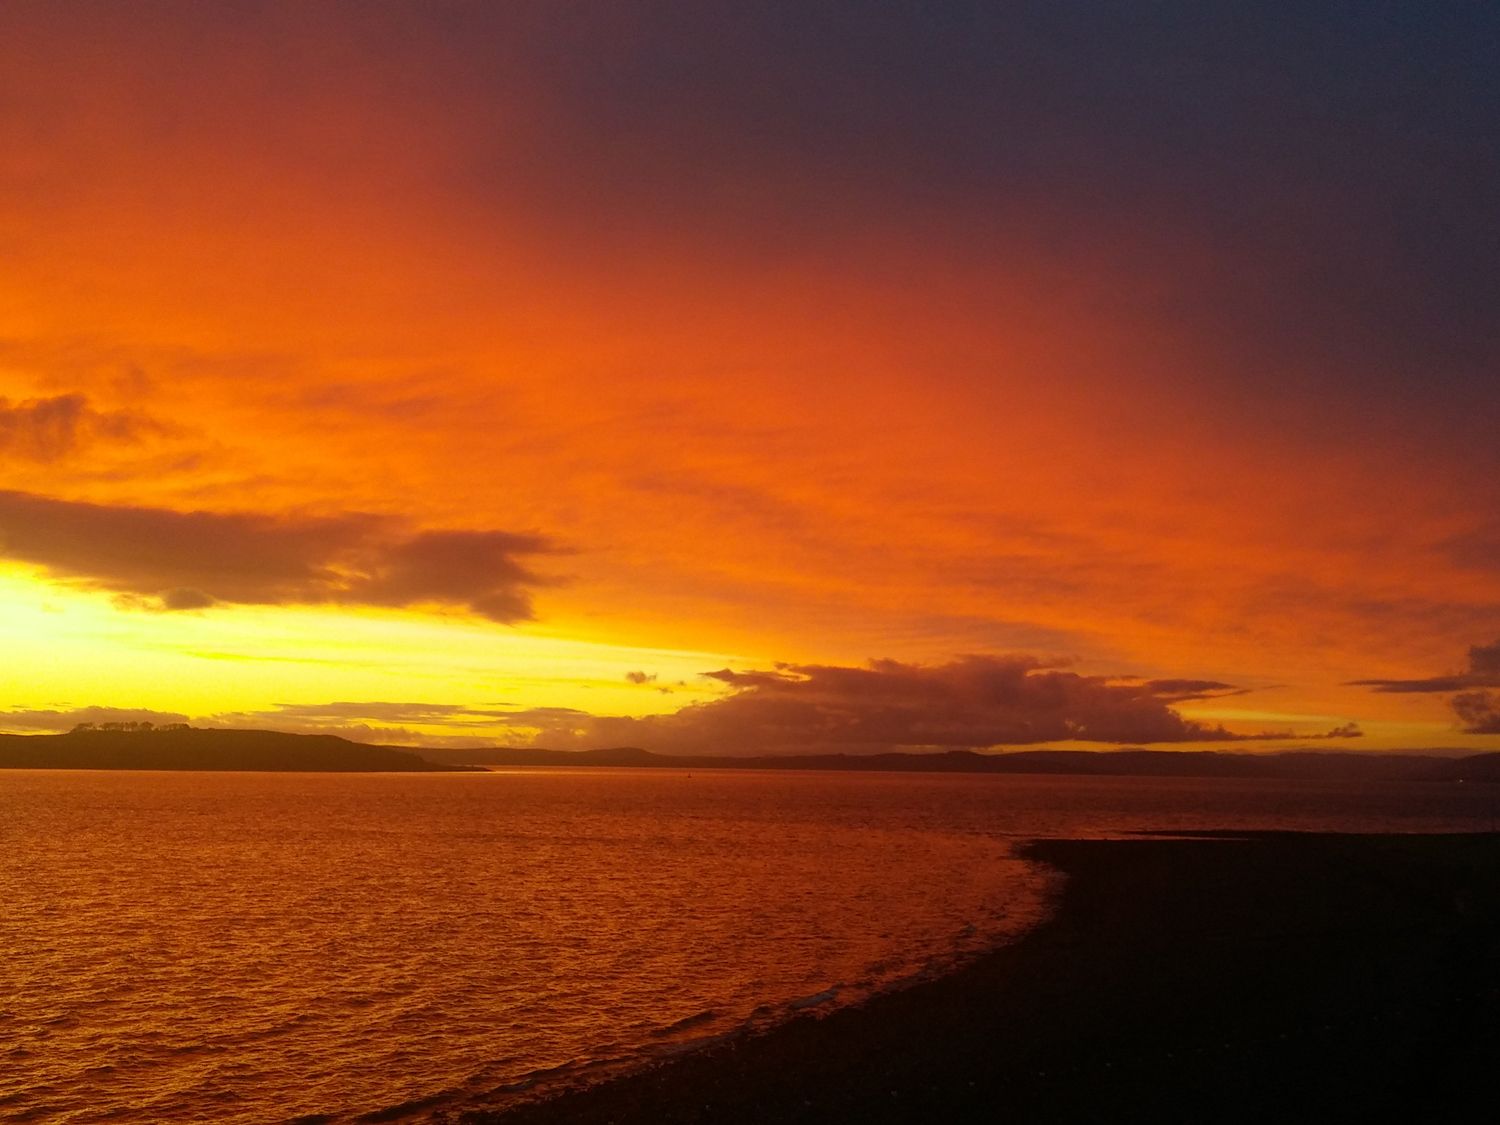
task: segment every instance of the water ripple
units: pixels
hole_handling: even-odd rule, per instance
[[[1163,828],[1288,826],[1284,792],[1074,782],[1064,790],[1033,779],[604,771],[417,776],[3,772],[0,789],[0,1121],[69,1123],[178,1121],[335,1123],[420,1120],[437,1109],[606,1073],[920,977],[1028,927],[1046,910],[1049,877],[1011,855],[1016,836]],[[1299,815],[1346,827],[1395,815],[1400,795],[1368,788],[1361,796],[1320,794]],[[1427,810],[1442,827],[1468,827],[1452,810]]]

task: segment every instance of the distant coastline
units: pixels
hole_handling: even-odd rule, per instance
[[[429,761],[418,754],[390,747],[366,745],[327,735],[300,735],[269,731],[177,727],[164,729],[124,730],[91,729],[53,735],[0,735],[0,769],[53,769],[288,772],[479,772],[483,767]]]
[[[1295,751],[1265,753],[1129,749],[1096,751],[1046,749],[987,753],[959,749],[936,753],[825,754],[777,756],[685,756],[662,754],[635,747],[574,751],[503,747],[463,750],[423,750],[433,761],[504,768],[527,767],[642,767],[692,769],[725,769],[1044,774],[1060,775],[1355,780],[1500,781],[1500,752],[1453,757],[1435,753],[1335,752]]]
[[[334,735],[295,734],[276,731],[177,726],[161,728],[112,729],[82,728],[63,734],[35,735],[0,734],[0,769],[61,769],[304,772],[483,772],[489,769],[611,767],[710,770],[714,769],[1019,774],[1358,781],[1500,782],[1500,752],[1455,756],[1433,753],[1290,751],[1259,753],[1207,750],[1028,750],[986,753],[963,749],[934,753],[821,754],[741,756],[670,755],[631,746],[578,751],[503,747],[413,750],[354,742]]]

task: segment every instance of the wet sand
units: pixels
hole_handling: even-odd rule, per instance
[[[944,977],[816,1018],[800,1019],[760,1036],[730,1042],[597,1086],[495,1113],[464,1113],[464,1125],[665,1125],[669,1123],[924,1122],[1488,1121],[1500,1103],[1500,836],[1345,836],[1258,834],[1216,838],[1035,842],[1029,853],[1067,873],[1067,888],[1055,917],[1021,941]]]

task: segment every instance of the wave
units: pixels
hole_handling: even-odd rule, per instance
[[[671,1037],[719,1018],[720,1014],[716,1009],[705,1009],[697,1013],[682,1018],[669,1025],[653,1030],[649,1033],[651,1038],[658,1039]]]
[[[461,1091],[449,1089],[429,1096],[409,1100],[359,1115],[353,1119],[362,1125],[374,1125],[385,1122],[396,1121],[413,1114],[450,1104],[460,1095]]]
[[[839,987],[834,986],[815,993],[792,999],[786,1003],[786,1007],[793,1011],[802,1011],[832,1003],[836,1001],[840,991]]]

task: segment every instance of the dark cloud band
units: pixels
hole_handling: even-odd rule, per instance
[[[1352,681],[1352,686],[1364,686],[1381,693],[1455,693],[1449,703],[1463,730],[1472,734],[1500,734],[1500,689],[1500,679],[1500,639],[1491,644],[1471,646],[1468,652],[1467,667],[1464,671],[1419,679],[1372,679]]]
[[[1073,673],[1028,657],[975,655],[933,667],[880,659],[862,667],[780,664],[768,670],[719,670],[705,674],[733,689],[724,698],[688,706],[672,714],[634,718],[565,715],[554,724],[539,723],[538,741],[558,746],[638,745],[667,752],[742,754],[983,748],[1075,740],[1122,744],[1233,740],[1249,737],[1184,718],[1169,704],[1239,691],[1231,685],[1202,680],[1121,681]]]
[[[273,516],[253,513],[180,512],[156,508],[96,505],[10,491],[0,493],[0,557],[41,566],[57,577],[74,580],[164,610],[201,609],[219,602],[246,604],[357,604],[383,606],[454,605],[497,622],[514,622],[532,617],[528,590],[543,581],[519,560],[555,549],[544,537],[493,530],[413,530],[398,520],[358,512],[324,517]]]
[[[1472,646],[1468,652],[1468,666],[1464,671],[1417,679],[1369,679],[1350,681],[1350,686],[1364,686],[1381,693],[1445,693],[1474,688],[1500,687],[1500,639],[1491,644]]]

